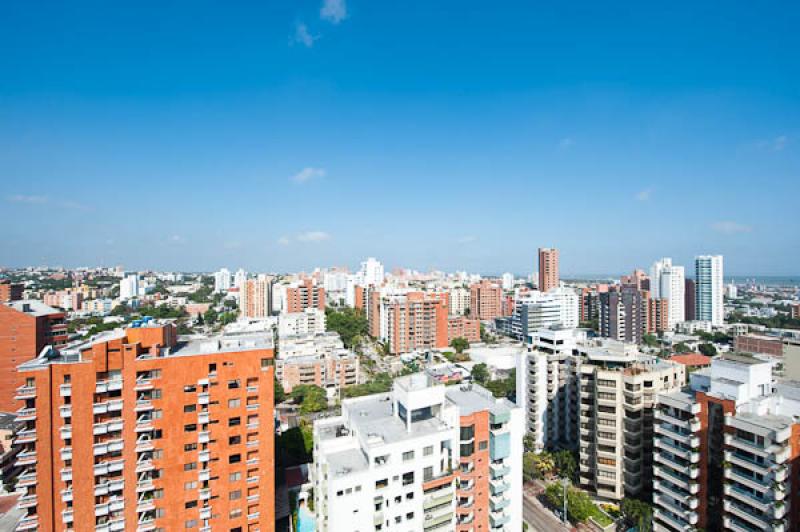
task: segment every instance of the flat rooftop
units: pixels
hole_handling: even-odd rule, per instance
[[[719,359],[738,363],[748,365],[752,365],[770,363],[764,360],[745,353],[738,353],[730,352],[719,355]]]
[[[63,311],[46,305],[41,300],[18,300],[3,303],[5,306],[34,317],[44,316],[52,314],[63,314]]]

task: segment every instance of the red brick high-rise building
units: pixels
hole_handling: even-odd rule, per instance
[[[14,397],[14,389],[17,383],[16,367],[21,364],[36,357],[46,345],[63,345],[68,337],[65,313],[47,306],[35,299],[25,301],[12,301],[0,305],[0,411],[11,412],[17,409],[17,403]]]
[[[7,280],[0,280],[0,303],[15,301],[22,299],[23,291],[23,284],[12,283]]]
[[[394,354],[404,353],[420,349],[442,348],[448,346],[448,320],[449,302],[447,293],[410,292],[401,297],[391,299],[382,303],[381,318],[385,324],[386,339],[388,340],[390,352]]]
[[[316,308],[325,311],[325,291],[323,287],[317,286],[313,280],[309,279],[304,279],[295,285],[287,288],[286,293],[287,297],[286,308],[287,313],[301,312],[307,308]]]
[[[503,315],[503,293],[501,284],[487,280],[483,280],[470,286],[470,317],[476,318],[480,320],[492,320]]]
[[[559,251],[554,248],[539,248],[538,253],[538,263],[539,268],[538,277],[538,289],[543,292],[559,286]]]
[[[273,349],[270,335],[222,336],[178,341],[174,325],[148,324],[142,327],[110,332],[83,346],[61,350],[54,348],[19,367],[21,385],[16,394],[23,407],[16,414],[24,426],[15,439],[21,447],[16,464],[25,467],[16,485],[24,491],[18,505],[26,512],[17,530],[75,531],[274,530],[274,504]]]

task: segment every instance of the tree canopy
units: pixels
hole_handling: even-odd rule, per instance
[[[480,384],[484,384],[488,381],[490,376],[487,365],[484,363],[478,363],[473,366],[471,374],[474,381]]]
[[[327,396],[325,390],[318,386],[314,385],[306,385],[304,384],[293,387],[290,396],[295,403],[300,405],[300,412],[304,414],[308,413],[319,412],[327,409]]]
[[[469,343],[467,339],[462,337],[457,337],[452,339],[450,343],[450,347],[454,348],[459,355],[469,348]]]
[[[348,349],[359,345],[361,341],[368,333],[368,323],[363,311],[349,307],[343,307],[337,310],[330,308],[326,308],[326,328],[339,334],[344,344]]]

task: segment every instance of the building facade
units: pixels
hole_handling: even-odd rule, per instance
[[[503,294],[503,290],[501,286],[495,282],[487,280],[483,280],[470,286],[470,299],[469,308],[471,317],[481,320],[492,320],[503,315],[502,300]]]
[[[314,422],[315,453],[312,474],[318,530],[322,532],[340,530],[343,522],[352,531],[394,530],[432,531],[437,530],[520,530],[522,525],[522,411],[511,402],[496,399],[486,390],[476,385],[442,386],[424,373],[397,378],[392,392],[342,401],[342,416]]]
[[[67,342],[68,334],[64,312],[47,306],[36,300],[18,300],[0,304],[0,411],[13,413],[19,406],[14,397],[14,390],[18,384],[16,373],[16,367],[24,362],[36,358],[47,345],[60,346]]]
[[[723,257],[719,255],[706,255],[695,257],[695,303],[696,309],[695,316],[697,320],[710,322],[715,326],[721,326],[724,322],[724,308],[723,285],[724,274],[723,267]]]
[[[538,289],[543,292],[546,292],[553,288],[558,287],[560,282],[559,273],[559,251],[554,248],[539,248],[538,253]]]
[[[325,291],[323,287],[319,286],[311,279],[305,279],[286,287],[286,303],[285,312],[292,313],[300,312],[307,308],[316,308],[324,311],[326,302],[325,297]]]
[[[683,266],[672,265],[672,258],[664,258],[652,264],[650,272],[650,294],[653,299],[666,299],[668,303],[668,330],[674,330],[677,323],[686,321],[685,306],[685,274]]]
[[[149,323],[142,327],[109,332],[82,346],[61,350],[48,348],[39,357],[18,367],[22,384],[15,393],[22,406],[16,413],[24,425],[15,442],[22,447],[16,462],[24,468],[17,485],[25,491],[18,504],[26,512],[17,530],[137,531],[274,529],[273,349],[270,336],[224,336],[178,341],[174,326]]]

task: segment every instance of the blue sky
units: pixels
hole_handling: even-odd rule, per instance
[[[293,270],[339,264],[352,266],[372,254],[390,266],[529,273],[539,246],[559,246],[565,274],[625,272],[667,255],[688,266],[696,253],[722,253],[732,274],[797,274],[800,257],[800,31],[800,3],[480,2],[270,1],[228,2],[6,2],[0,5],[0,243],[2,266],[124,264],[127,268]]]

